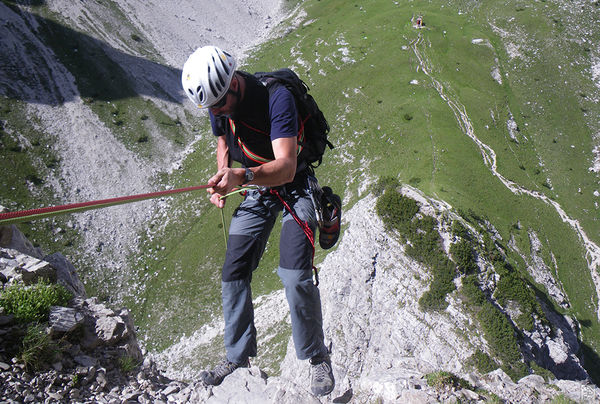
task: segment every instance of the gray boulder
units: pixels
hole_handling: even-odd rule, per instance
[[[0,247],[2,247],[16,250],[24,254],[40,259],[45,255],[39,247],[35,247],[19,230],[15,225],[9,225],[7,226],[0,226]]]
[[[66,259],[64,255],[60,253],[55,253],[44,257],[45,261],[49,262],[56,271],[56,278],[58,283],[61,284],[75,296],[86,297],[85,287],[78,277],[76,270],[72,263]]]

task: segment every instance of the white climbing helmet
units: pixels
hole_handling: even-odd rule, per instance
[[[226,94],[235,71],[236,67],[236,61],[231,55],[215,46],[205,46],[199,48],[189,56],[183,67],[182,76],[182,85],[185,92],[190,99],[200,108],[208,108],[215,104]]]

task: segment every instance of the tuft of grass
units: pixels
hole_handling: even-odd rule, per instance
[[[120,357],[118,361],[119,363],[119,368],[120,368],[122,372],[126,374],[131,372],[139,366],[140,364],[136,359],[129,355],[125,355],[121,357]]]
[[[25,323],[40,321],[47,321],[51,306],[65,306],[72,297],[71,293],[65,289],[62,285],[56,284],[48,284],[45,280],[40,280],[37,284],[26,286],[19,284],[12,285],[3,291],[0,295],[0,304],[5,310],[7,314],[12,314],[18,322]]]
[[[18,360],[23,363],[28,370],[38,370],[42,368],[53,360],[58,351],[58,346],[46,332],[45,326],[38,323],[34,323],[28,327],[22,343],[22,348],[18,356]]]
[[[578,402],[569,398],[563,393],[561,393],[553,398],[550,402],[552,404],[577,404]]]

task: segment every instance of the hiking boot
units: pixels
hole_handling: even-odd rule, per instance
[[[249,363],[248,359],[244,362],[240,364],[230,362],[226,359],[225,359],[220,363],[213,369],[209,371],[203,371],[200,375],[200,379],[207,385],[211,385],[216,386],[221,384],[224,378],[228,375],[232,373],[239,368],[245,368],[249,367]]]
[[[319,228],[319,243],[322,249],[330,249],[335,245],[339,237],[341,224],[341,201],[340,197],[332,192],[331,187],[324,187],[321,202],[321,206],[323,214],[323,223]]]
[[[310,359],[311,369],[311,389],[313,394],[317,396],[324,396],[329,394],[334,390],[335,382],[331,366],[329,355],[324,356],[318,356]]]

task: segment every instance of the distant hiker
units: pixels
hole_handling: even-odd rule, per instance
[[[226,201],[220,198],[242,184],[261,186],[247,190],[244,200],[235,211],[231,222],[225,260],[222,270],[222,297],[225,322],[225,336],[226,359],[212,370],[202,372],[201,377],[207,385],[219,385],[225,377],[238,368],[249,366],[249,358],[257,355],[256,333],[250,283],[253,271],[257,268],[277,216],[283,211],[278,272],[284,286],[291,314],[293,339],[297,356],[301,360],[309,359],[312,366],[311,388],[315,395],[326,395],[332,391],[335,383],[328,350],[324,342],[320,295],[312,277],[314,249],[314,238],[310,240],[317,226],[316,214],[310,195],[309,183],[314,174],[313,170],[298,157],[299,135],[298,113],[294,96],[286,86],[269,87],[252,74],[236,70],[236,61],[231,55],[214,46],[206,46],[196,50],[185,63],[182,74],[182,85],[189,98],[199,107],[208,110],[213,132],[217,137],[216,155],[218,171],[208,182],[211,203],[222,209]],[[338,209],[337,232],[332,243],[336,242],[339,234],[339,198],[333,208]],[[232,159],[242,164],[242,168],[232,168]],[[328,249],[331,245],[326,235],[322,240]]]

